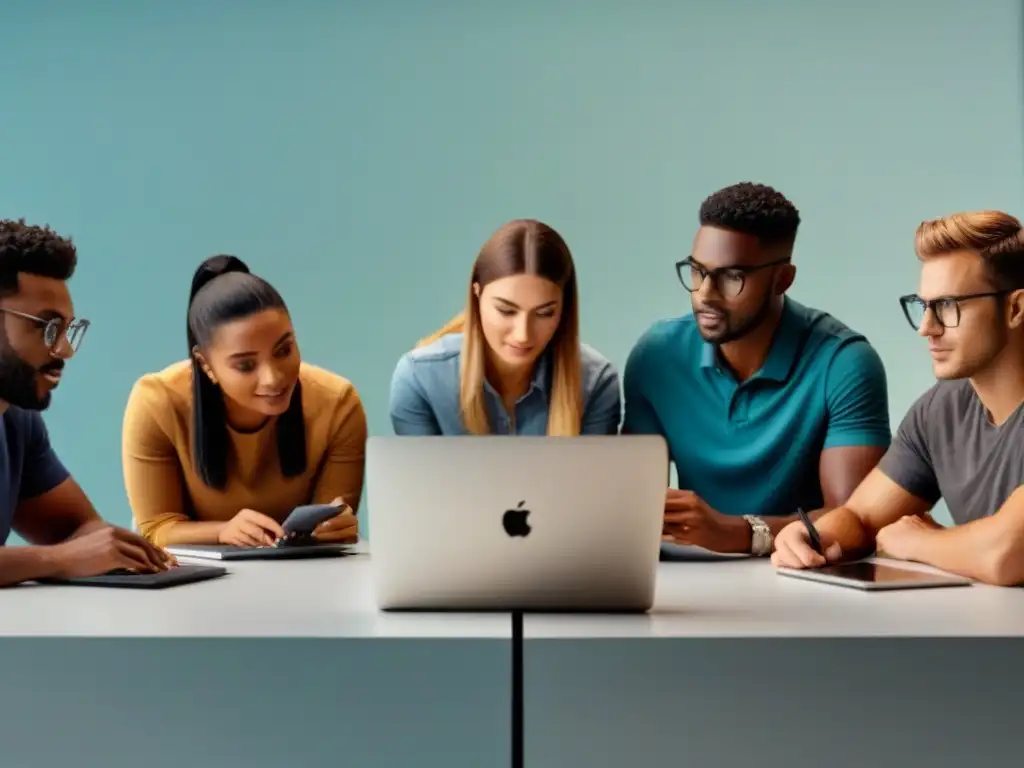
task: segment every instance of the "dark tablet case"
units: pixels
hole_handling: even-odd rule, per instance
[[[62,579],[54,578],[40,580],[40,583],[53,584],[145,589],[160,589],[203,581],[227,575],[227,569],[219,566],[180,565],[162,572],[152,573],[110,573],[87,577]]]

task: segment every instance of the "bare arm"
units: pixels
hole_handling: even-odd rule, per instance
[[[0,587],[6,587],[18,584],[22,582],[53,577],[57,571],[52,547],[43,546],[11,547],[0,547]]]
[[[831,510],[817,520],[816,526],[823,537],[837,542],[841,548],[845,559],[853,559],[870,554],[875,548],[875,538],[880,530],[907,515],[926,516],[932,505],[927,501],[908,492],[877,468],[871,471],[850,497],[846,504]]]
[[[824,506],[817,510],[806,510],[811,520],[818,520],[830,510],[845,504],[857,487],[875,467],[885,452],[884,447],[870,445],[868,446],[846,446],[824,449],[819,458],[819,473]],[[797,514],[780,516],[770,516],[763,518],[775,537],[788,525],[799,520]],[[747,530],[743,532],[749,537],[751,533]]]
[[[877,465],[851,495],[848,501],[819,518],[816,523],[824,546],[824,557],[810,547],[806,531],[800,523],[792,524],[782,531],[776,540],[775,565],[793,568],[817,567],[839,558],[854,559],[868,555],[877,548],[879,534],[887,528],[911,525],[916,529],[937,529],[928,512],[942,496],[934,469],[926,426],[935,393],[934,388],[917,399],[903,419],[889,447]],[[883,545],[889,533],[882,533]],[[919,526],[914,520],[924,521]]]
[[[30,544],[22,547],[0,548],[0,586],[7,586],[25,581],[59,577],[89,576],[121,567],[148,573],[163,570],[175,563],[174,559],[127,530],[107,523],[100,518],[82,489],[69,475],[64,480],[48,490],[36,492],[39,486],[32,484],[33,494],[22,498],[15,510],[12,527]]]
[[[806,529],[800,521],[789,524],[776,539],[772,562],[776,567],[799,568],[815,568],[840,559],[849,560],[867,556],[875,550],[878,532],[909,515],[931,521],[926,515],[934,502],[912,493],[886,475],[881,468],[874,468],[858,487],[845,504],[829,511],[816,520],[815,525],[822,539],[823,551],[820,555],[810,545]]]
[[[108,525],[99,515],[78,483],[72,477],[68,478],[48,492],[22,501],[17,507],[12,526],[30,544],[44,546],[56,544]]]
[[[906,558],[986,583],[1002,586],[1013,586],[1024,583],[1024,486],[1017,488],[993,515],[949,528],[934,525],[920,527],[908,532],[909,538],[904,539],[904,546],[908,547]]]
[[[60,564],[59,544],[106,526],[94,509],[82,489],[72,478],[51,447],[46,427],[38,413],[22,414],[18,433],[23,439],[24,460],[20,484],[20,494],[13,513],[12,528],[30,544],[26,547],[0,547],[0,583],[7,585],[54,575]]]
[[[829,419],[823,448],[819,458],[819,476],[824,508],[811,514],[812,519],[818,519],[828,510],[845,505],[857,489],[876,467],[890,445],[891,435],[888,412],[887,377],[880,357],[867,341],[859,340],[842,346],[831,361],[825,385],[825,394]]]
[[[822,451],[819,462],[820,484],[826,510],[844,505],[880,461],[886,450],[884,446],[846,446],[826,449]]]
[[[108,524],[100,518],[84,491],[70,475],[51,448],[45,425],[38,413],[22,414],[18,433],[23,440],[24,458],[19,493],[12,518],[12,528],[28,542],[29,546],[0,548],[0,585],[7,586],[25,581],[56,577],[88,576],[119,568],[151,572],[167,569],[174,560],[131,532]]]
[[[59,558],[55,546],[63,542],[107,526],[97,513],[81,488],[73,478],[69,477],[52,490],[22,501],[15,510],[13,528],[31,546],[19,547],[0,547],[0,587],[56,575]]]

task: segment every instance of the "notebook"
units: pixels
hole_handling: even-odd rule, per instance
[[[341,557],[353,553],[354,544],[317,543],[305,545],[277,547],[273,546],[255,547],[243,547],[219,544],[201,545],[173,545],[165,547],[166,551],[180,558],[204,559],[209,560],[230,561],[264,559],[300,559],[334,557]]]

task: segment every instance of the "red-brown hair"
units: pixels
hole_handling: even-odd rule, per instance
[[[915,239],[915,251],[921,260],[959,252],[968,252],[976,254],[984,261],[986,271],[997,290],[1012,290],[1024,288],[1024,228],[1018,219],[1004,212],[986,210],[976,212],[958,213],[942,218],[922,222],[917,229]]]

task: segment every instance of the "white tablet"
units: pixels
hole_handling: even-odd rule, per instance
[[[777,572],[781,575],[869,591],[959,586],[967,586],[973,584],[970,579],[950,574],[940,574],[868,561],[853,562],[833,564],[817,568],[805,569],[778,568]]]

